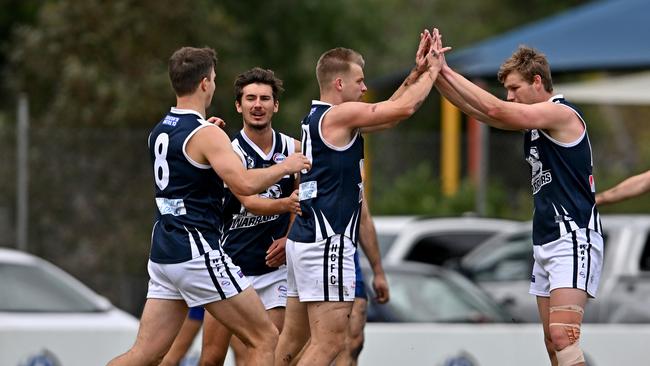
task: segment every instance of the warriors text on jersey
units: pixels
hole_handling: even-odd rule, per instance
[[[216,128],[213,124],[206,122],[197,111],[172,108],[170,112],[152,130],[148,142],[155,180],[155,195],[157,207],[156,221],[152,232],[151,261],[158,263],[180,263],[197,257],[213,249],[218,249],[221,226],[222,205],[224,190],[222,181],[210,165],[201,164],[194,161],[188,156],[185,149],[188,141],[200,128]]]
[[[224,209],[224,232],[222,242],[223,249],[242,270],[246,276],[255,276],[271,272],[277,269],[269,267],[265,264],[266,252],[275,239],[286,236],[290,217],[289,213],[261,216],[248,212],[245,208],[231,192],[227,191]],[[258,146],[247,137],[244,131],[240,131],[232,141],[233,148],[247,169],[264,168],[281,162],[296,150],[294,139],[283,134],[273,131],[273,147],[269,154],[265,154]],[[275,199],[287,197],[293,192],[295,179],[293,175],[287,175],[258,195],[262,198]]]
[[[532,178],[531,182],[534,199],[533,236],[533,241],[536,246],[551,242],[566,234],[582,228],[587,228],[601,234],[600,218],[595,203],[595,186],[592,171],[593,163],[591,147],[586,129],[586,125],[580,112],[560,95],[552,97],[550,102],[561,104],[573,110],[585,126],[583,134],[575,141],[571,143],[563,143],[554,139],[541,129],[534,129],[526,132],[524,146],[525,159],[530,164]]]
[[[313,100],[310,112],[302,121],[302,151],[312,164],[311,169],[300,176],[300,197],[302,216],[297,216],[289,234],[290,239],[297,242],[316,242],[334,235],[339,234],[350,238],[353,243],[357,243],[363,188],[361,174],[363,166],[363,138],[358,131],[346,147],[336,147],[325,141],[321,133],[321,121],[332,105]]]

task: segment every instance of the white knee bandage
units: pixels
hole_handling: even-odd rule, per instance
[[[559,351],[556,351],[558,366],[572,366],[580,363],[584,363],[585,361],[584,355],[580,347],[578,341],[565,348]]]

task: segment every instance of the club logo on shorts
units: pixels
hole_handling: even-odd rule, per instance
[[[231,282],[226,280],[222,280],[224,281],[221,281],[221,285],[224,286],[230,286],[231,284]]]
[[[287,296],[287,287],[284,285],[279,285],[277,289],[278,295],[281,298],[286,298]]]
[[[238,270],[237,273],[241,279],[242,278],[244,277],[244,276],[243,272],[240,270]]]

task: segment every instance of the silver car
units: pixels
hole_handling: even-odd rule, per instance
[[[384,304],[380,304],[375,301],[373,296],[369,296],[368,321],[372,322],[461,323],[513,323],[512,317],[500,307],[478,287],[457,273],[438,266],[414,262],[404,262],[397,265],[387,264],[384,268],[391,292],[390,301]],[[368,266],[363,266],[362,269],[367,278],[371,278]],[[368,293],[372,295],[371,281],[365,281]]]
[[[585,322],[606,323],[650,323],[650,225],[650,215],[602,215],[602,222],[604,233],[604,261],[597,298],[588,302],[585,311]],[[497,236],[479,246],[461,260],[460,271],[478,284],[497,301],[507,308],[518,320],[525,322],[539,322],[535,296],[528,294],[533,261],[532,254],[532,236],[530,223],[527,227],[516,232]]]
[[[520,228],[521,222],[511,220],[475,217],[448,217],[446,218],[422,218],[406,223],[384,256],[385,263],[399,263],[405,261],[413,261],[430,264],[441,265],[450,260],[457,260],[481,243],[497,234],[513,232]],[[376,231],[380,232],[379,226]]]

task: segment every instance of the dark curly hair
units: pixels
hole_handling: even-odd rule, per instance
[[[243,95],[243,88],[249,84],[258,83],[265,84],[271,86],[274,101],[277,101],[280,94],[284,91],[283,86],[283,81],[275,76],[274,72],[269,69],[263,69],[259,67],[255,67],[237,76],[234,83],[234,89],[236,101],[240,103]]]

